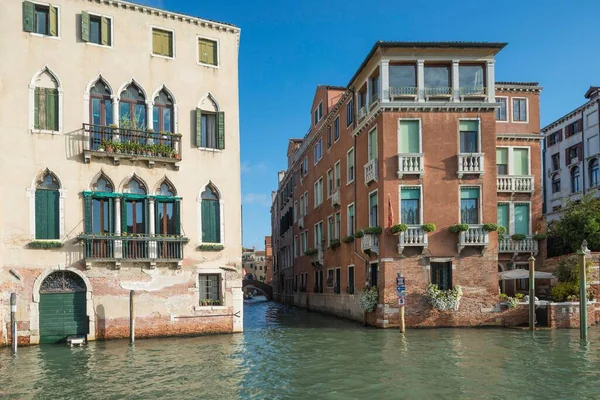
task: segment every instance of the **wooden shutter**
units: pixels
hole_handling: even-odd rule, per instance
[[[93,228],[92,223],[93,219],[92,212],[92,205],[93,201],[91,196],[84,196],[84,231],[87,235],[88,234],[92,233]]]
[[[36,190],[35,195],[35,239],[46,239],[47,237],[48,226],[47,225],[48,218],[47,201],[47,193],[50,191],[42,190]]]
[[[49,7],[49,30],[50,36],[58,36],[58,11],[56,7],[50,6]]]
[[[48,221],[50,239],[60,239],[59,220],[59,192],[56,190],[48,191]]]
[[[82,11],[81,18],[81,37],[82,41],[87,42],[91,41],[90,40],[90,17],[88,13],[84,11]]]
[[[224,121],[224,112],[217,112],[217,148],[220,149],[224,149],[225,143]]]
[[[157,30],[153,30],[152,34],[153,34],[152,42],[153,48],[153,53],[156,54],[161,54],[162,48],[162,37],[161,32]]]
[[[58,91],[55,89],[46,89],[46,94],[45,98],[46,102],[46,119],[45,128],[49,130],[58,131]]]
[[[180,200],[175,200],[174,204],[173,205],[174,212],[175,230],[175,235],[181,235],[181,215],[180,217],[181,209],[181,204]]]
[[[44,89],[36,88],[35,87],[34,96],[34,128],[36,129],[40,129],[40,103],[41,91]]]
[[[211,202],[207,200],[203,200],[201,203],[201,211],[202,217],[201,215],[202,233],[202,243],[208,243],[212,242],[211,231],[210,204]]]
[[[23,30],[26,32],[33,32],[34,28],[34,4],[28,1],[24,1],[23,4]]]
[[[109,35],[110,33],[110,28],[109,19],[105,17],[101,17],[101,44],[104,45],[110,45]]]
[[[196,110],[196,146],[199,147],[203,147],[202,138],[202,113],[199,107]]]

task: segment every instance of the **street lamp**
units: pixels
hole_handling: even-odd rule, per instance
[[[587,313],[586,272],[586,256],[589,252],[587,245],[587,241],[583,240],[581,247],[577,254],[579,258],[580,276],[580,338],[584,340],[587,338]]]

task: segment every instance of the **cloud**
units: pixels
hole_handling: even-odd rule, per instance
[[[270,195],[261,194],[257,193],[248,193],[243,195],[242,201],[244,205],[257,205],[261,206],[270,207],[272,203]]]
[[[252,173],[254,174],[267,172],[268,168],[267,164],[263,162],[259,162],[255,164],[249,163],[251,162],[245,161],[247,162],[242,162],[241,167],[241,172],[244,174],[248,174]]]

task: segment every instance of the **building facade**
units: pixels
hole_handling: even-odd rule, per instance
[[[346,87],[318,86],[311,109],[311,127],[303,139],[290,139],[287,170],[278,174],[278,191],[274,194],[272,209],[274,267],[273,286],[276,299],[304,307],[362,321],[365,316],[357,301],[363,287],[378,286],[379,299],[376,311],[367,315],[368,323],[381,327],[398,326],[399,313],[396,284],[397,275],[405,277],[407,289],[406,323],[410,326],[469,326],[498,323],[498,271],[518,267],[539,250],[534,235],[542,218],[542,194],[539,119],[539,86],[535,83],[495,82],[495,55],[506,45],[502,43],[431,43],[377,42]],[[442,312],[431,308],[424,294],[430,282],[445,290],[461,285],[464,294],[457,312]],[[505,233],[494,232],[495,224],[502,226]]]
[[[70,334],[86,335],[88,340],[127,337],[129,330],[129,295],[135,290],[137,336],[157,336],[242,331],[241,210],[238,91],[238,52],[240,29],[234,26],[122,1],[57,0],[50,2],[11,1],[0,3],[1,36],[0,53],[10,56],[12,62],[0,64],[0,126],[5,133],[7,153],[0,159],[1,170],[9,172],[0,185],[2,193],[11,193],[0,205],[0,317],[2,321],[0,343],[8,343],[9,294],[16,293],[19,342],[32,344],[64,340]]]
[[[599,163],[600,149],[600,126],[598,116],[600,112],[600,87],[592,87],[585,93],[586,103],[543,128],[542,132],[545,137],[544,159],[545,197],[545,215],[548,222],[559,219],[562,211],[567,206],[569,201],[578,201],[590,190],[597,189],[600,183],[600,167]]]
[[[265,267],[266,273],[265,283],[272,286],[273,276],[273,257],[271,240],[271,236],[265,236],[265,260],[266,258]]]
[[[250,251],[245,251],[242,255],[242,260],[244,275],[244,279],[254,280],[258,280],[262,282],[266,281],[267,274],[267,270],[266,251],[257,251],[253,249]]]

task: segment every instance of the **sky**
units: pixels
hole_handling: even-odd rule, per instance
[[[241,28],[239,67],[241,159],[242,170],[243,246],[264,249],[264,236],[270,235],[270,215],[271,191],[277,189],[277,172],[287,168],[286,150],[289,138],[302,138],[310,126],[310,109],[317,84],[346,85],[376,41],[491,41],[509,43],[496,57],[496,81],[535,81],[544,87],[541,96],[541,125],[545,126],[584,103],[584,94],[590,86],[600,85],[600,35],[597,28],[600,15],[600,1],[596,0],[505,0],[500,2],[431,0],[420,2],[395,1],[319,0],[288,1],[284,0],[235,0],[212,2],[192,0],[133,0],[152,6],[214,20],[231,23]]]

